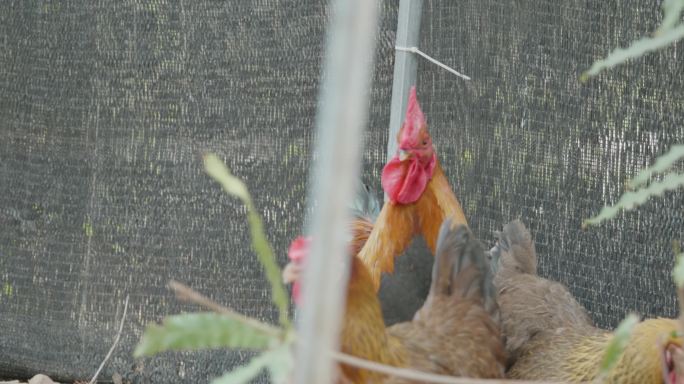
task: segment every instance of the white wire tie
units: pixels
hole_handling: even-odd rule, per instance
[[[421,51],[415,46],[411,47],[407,47],[395,46],[395,50],[402,51],[417,54],[422,57],[442,68],[466,80],[472,80],[469,76],[465,75],[446,65],[433,58]]]

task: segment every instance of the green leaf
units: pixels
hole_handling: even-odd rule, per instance
[[[596,225],[605,220],[613,218],[622,210],[629,210],[644,203],[652,196],[658,196],[669,190],[673,190],[684,185],[684,174],[679,174],[672,173],[665,175],[662,181],[653,182],[647,187],[634,191],[624,192],[617,204],[613,206],[605,206],[598,215],[583,222],[582,226],[585,227],[589,225]]]
[[[276,384],[284,383],[288,382],[294,367],[294,358],[292,350],[292,343],[282,345],[273,351],[272,358],[269,362],[268,367],[272,382]]]
[[[275,339],[279,339],[282,334],[279,330],[262,323],[257,326],[250,322],[214,313],[190,313],[166,317],[162,325],[152,324],[148,325],[141,339],[134,352],[134,356],[151,355],[170,350],[194,350],[225,347],[262,350],[272,345]]]
[[[222,376],[213,380],[210,384],[239,384],[248,383],[258,375],[267,365],[272,357],[271,356],[271,351],[262,354],[254,358],[247,364],[237,368],[230,372],[226,373]]]
[[[584,72],[580,77],[580,82],[585,82],[591,77],[595,76],[602,71],[623,63],[631,59],[639,57],[650,51],[661,49],[675,42],[684,37],[684,25],[681,24],[675,28],[668,30],[653,38],[647,37],[641,39],[633,42],[631,46],[625,49],[619,48],[615,49],[609,56],[602,60],[596,61],[589,70]]]
[[[677,286],[680,290],[684,285],[684,253],[677,254],[675,266],[673,270],[673,278]]]
[[[609,374],[618,361],[628,343],[635,325],[638,324],[639,320],[638,316],[634,314],[630,314],[620,323],[615,331],[612,339],[609,343],[605,350],[603,359],[600,368],[600,375],[605,377]]]
[[[661,6],[663,10],[664,17],[662,23],[654,35],[659,35],[666,31],[667,31],[674,27],[681,19],[681,13],[684,8],[684,0],[664,0]]]
[[[239,198],[245,202],[251,201],[246,185],[239,179],[231,174],[227,167],[225,165],[218,157],[213,154],[206,154],[204,157],[204,163],[206,172],[213,178],[221,184],[224,189],[230,194]]]
[[[271,377],[271,382],[278,384],[287,382],[291,375],[294,364],[291,348],[292,343],[284,343],[273,349],[267,351],[251,360],[247,365],[240,367],[212,381],[212,384],[238,384],[247,383],[258,375],[262,369],[267,368]]]
[[[279,310],[279,323],[287,328],[291,326],[288,315],[289,305],[289,300],[281,276],[281,271],[275,261],[274,253],[271,246],[266,237],[261,219],[250,205],[248,216],[250,225],[252,240],[252,244],[259,260],[265,270],[267,279],[271,285],[272,293],[272,300]]]
[[[654,173],[660,173],[668,170],[673,164],[684,156],[684,145],[674,145],[668,152],[658,157],[653,165],[640,171],[638,175],[635,178],[628,182],[628,187],[632,188],[636,188],[646,183]]]
[[[236,196],[242,200],[248,209],[248,219],[250,226],[253,247],[261,264],[265,270],[267,278],[271,286],[272,294],[272,300],[279,310],[279,320],[280,324],[287,328],[292,327],[288,316],[289,306],[289,302],[286,291],[281,278],[281,272],[276,262],[273,250],[265,234],[262,221],[255,209],[250,195],[244,183],[240,180],[234,177],[221,161],[214,154],[206,154],[204,157],[205,168],[208,174],[222,185],[227,192]]]

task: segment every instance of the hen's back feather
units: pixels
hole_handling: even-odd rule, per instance
[[[463,299],[470,299],[481,302],[483,306],[493,316],[498,316],[498,308],[496,304],[495,290],[493,284],[493,276],[486,261],[486,254],[481,244],[468,229],[466,225],[459,225],[454,230],[452,220],[447,218],[442,225],[439,232],[435,256],[435,264],[433,268],[432,281],[428,297],[428,301],[437,297],[452,297],[456,300]]]
[[[490,252],[492,259],[492,268],[495,272],[494,284],[498,292],[498,303],[500,308],[503,332],[506,339],[506,348],[512,363],[516,358],[520,348],[533,336],[540,332],[565,327],[588,328],[593,327],[591,319],[586,311],[562,284],[537,276],[537,257],[535,247],[530,233],[521,221],[516,220],[507,224],[501,232],[497,234],[498,240],[497,244]]]
[[[505,354],[498,323],[498,311],[491,276],[483,247],[466,226],[451,228],[451,220],[446,220],[442,225],[438,239],[435,263],[433,267],[433,279],[429,295],[423,307],[416,314],[412,322],[398,324],[388,329],[390,334],[399,338],[406,347],[411,367],[432,372],[456,376],[488,378],[502,377],[505,365]]]
[[[490,252],[496,274],[494,282],[498,290],[498,297],[507,349],[512,365],[507,376],[516,379],[573,382],[588,382],[596,379],[608,344],[613,337],[612,333],[594,327],[586,311],[562,284],[539,277],[536,271],[536,255],[531,235],[520,221],[514,221],[505,226],[497,244]],[[635,384],[662,384],[662,348],[657,345],[670,337],[677,328],[677,321],[669,319],[648,319],[636,325],[628,343],[615,366],[605,379],[606,383]]]
[[[596,328],[561,328],[554,330],[544,331],[536,335],[522,348],[519,359],[507,374],[514,379],[559,381],[568,382],[589,382],[595,380],[599,374],[601,365],[608,343],[612,340],[613,334]],[[636,325],[628,342],[616,365],[603,381],[607,383],[632,384],[659,384],[663,382],[661,354],[658,343],[665,341],[670,334],[677,329],[677,321],[670,319],[659,318],[646,320]]]

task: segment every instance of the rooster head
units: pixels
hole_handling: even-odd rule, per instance
[[[402,204],[411,204],[419,199],[432,176],[436,162],[436,156],[430,135],[427,130],[427,122],[418,102],[415,85],[410,90],[408,104],[404,122],[397,136],[398,146],[397,154],[390,160],[383,170],[382,179],[383,188],[392,202]]]
[[[399,150],[398,154],[401,160],[405,160],[411,157],[415,157],[424,162],[429,162],[434,152],[431,137],[427,130],[427,121],[418,102],[415,85],[410,90],[408,104],[404,122],[398,134],[397,139]]]

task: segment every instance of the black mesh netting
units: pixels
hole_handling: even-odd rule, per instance
[[[132,296],[122,341],[102,377],[106,379],[116,372],[132,382],[203,382],[251,356],[246,353],[217,352],[172,354],[135,361],[130,354],[146,323],[192,307],[178,304],[164,286],[173,277],[248,315],[274,321],[264,276],[250,249],[243,205],[224,194],[201,170],[200,154],[207,150],[217,152],[251,189],[282,265],[289,240],[301,231],[325,29],[329,17],[327,5],[312,1],[264,2],[170,1],[4,1],[0,6],[0,378],[22,378],[41,371],[66,382],[91,376],[114,340],[126,293]],[[628,310],[647,315],[676,315],[676,301],[669,273],[673,263],[671,240],[680,238],[682,193],[671,193],[598,228],[582,232],[579,223],[608,202],[615,202],[626,179],[674,143],[684,141],[681,43],[610,71],[582,86],[577,75],[615,46],[624,45],[654,28],[660,20],[659,4],[640,1],[509,1],[425,1],[420,48],[473,77],[469,83],[421,60],[418,89],[441,160],[475,232],[486,241],[508,220],[519,216],[533,229],[540,257],[540,273],[566,283],[601,326],[614,326]],[[385,159],[398,1],[382,5],[369,125],[364,138],[364,179],[378,189],[380,171]],[[401,257],[401,270],[423,269],[418,288],[397,286],[421,297],[430,269]]]

